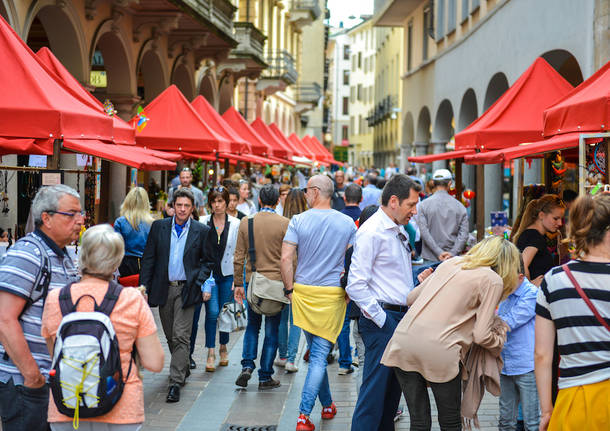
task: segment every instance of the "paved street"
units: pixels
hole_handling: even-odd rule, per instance
[[[240,371],[241,350],[244,330],[230,335],[230,366],[218,368],[215,373],[205,373],[204,368],[204,311],[200,323],[196,353],[197,367],[182,390],[182,400],[176,404],[165,403],[169,370],[169,355],[166,347],[166,366],[160,374],[144,373],[146,418],[145,431],[175,430],[184,431],[213,431],[233,429],[250,430],[274,430],[263,426],[275,426],[278,431],[295,430],[301,391],[306,374],[307,364],[301,359],[304,351],[304,337],[302,337],[298,360],[299,373],[287,374],[276,367],[275,378],[279,378],[283,386],[274,390],[259,392],[256,370],[247,390],[237,389],[234,382]],[[346,376],[337,375],[338,364],[336,362],[328,368],[332,394],[338,409],[338,415],[331,421],[320,420],[320,406],[318,402],[311,416],[317,431],[349,431],[353,411],[356,401],[356,373]],[[497,429],[498,406],[497,399],[487,394],[478,413],[482,430],[489,431]],[[408,430],[410,426],[407,413],[397,423],[396,430]],[[165,347],[165,338],[159,328],[160,339]],[[158,315],[155,308],[155,315],[159,327]],[[227,425],[236,425],[232,429]],[[436,425],[433,430],[440,429]]]

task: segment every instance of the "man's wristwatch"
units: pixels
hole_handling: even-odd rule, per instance
[[[287,296],[293,293],[293,289],[288,289],[284,288],[283,290],[284,294],[284,296]]]

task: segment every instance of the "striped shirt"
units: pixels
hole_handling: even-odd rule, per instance
[[[30,242],[22,241],[17,241],[0,260],[0,289],[28,300],[34,287],[34,282],[41,266],[42,261],[38,247]],[[38,365],[42,374],[47,376],[51,365],[51,361],[45,341],[41,334],[41,321],[44,302],[42,298],[25,309],[19,320],[31,353]],[[61,250],[49,237],[39,230],[30,233],[45,246],[50,262],[51,277],[49,290],[61,288],[68,283],[77,281],[79,277],[75,266],[65,250]],[[4,348],[0,343],[0,381],[6,383],[12,377],[15,385],[23,384],[23,378],[18,369],[5,352]]]
[[[574,287],[562,267],[556,267],[546,273],[538,293],[536,311],[537,315],[553,321],[557,330],[557,338],[560,357],[560,376],[558,384],[559,389],[595,383],[610,379],[610,332],[595,317]],[[568,266],[584,291],[603,318],[610,324],[610,264],[571,260]]]

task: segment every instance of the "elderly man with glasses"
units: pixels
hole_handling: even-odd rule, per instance
[[[0,407],[3,431],[20,430],[47,430],[47,414],[49,391],[46,381],[52,363],[44,340],[41,336],[41,322],[44,300],[48,291],[78,280],[78,273],[65,247],[77,239],[86,218],[81,206],[80,195],[73,189],[63,184],[40,188],[32,203],[32,212],[36,230],[17,241],[2,258],[0,265]]]

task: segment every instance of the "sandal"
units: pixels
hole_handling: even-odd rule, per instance
[[[226,346],[221,346],[219,350],[220,353],[220,357],[219,366],[228,366],[229,362],[228,356],[228,352],[226,348]]]
[[[209,354],[207,360],[206,365],[206,369],[205,367],[206,372],[214,372],[216,368],[215,365],[215,355],[213,354],[210,355]]]

